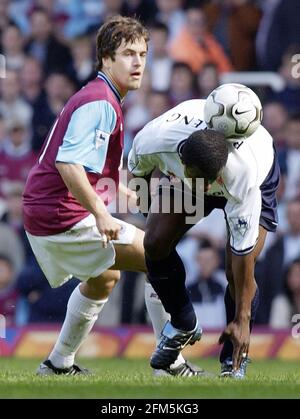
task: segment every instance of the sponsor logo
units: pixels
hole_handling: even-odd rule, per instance
[[[250,216],[239,216],[241,217],[236,217],[230,218],[230,223],[234,231],[238,233],[243,237],[244,237],[247,231],[250,227]]]
[[[236,110],[235,113],[237,115],[241,115],[251,111],[251,109],[243,111],[240,111]]]

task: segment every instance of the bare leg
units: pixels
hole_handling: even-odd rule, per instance
[[[91,278],[85,283],[80,284],[73,292],[68,303],[66,317],[57,341],[49,357],[53,365],[58,368],[68,368],[73,365],[75,356],[79,348],[91,330],[107,300],[109,294],[120,277],[120,271],[106,271],[97,278]]]

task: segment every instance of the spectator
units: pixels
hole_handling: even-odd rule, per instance
[[[149,121],[149,116],[147,106],[147,98],[151,91],[151,80],[149,71],[145,71],[143,77],[141,87],[136,91],[128,93],[128,98],[126,104],[125,118],[126,122],[127,134],[129,137],[129,149],[131,149],[132,139],[139,129]]]
[[[45,94],[43,90],[43,72],[40,64],[38,60],[28,55],[25,59],[24,64],[22,70],[20,74],[20,78],[21,90],[23,98],[31,105],[34,112],[36,108],[41,109],[40,101],[44,98]]]
[[[285,188],[284,199],[288,200],[297,197],[300,193],[300,114],[296,114],[288,119],[288,120],[285,132],[286,148],[282,149],[279,154],[279,161],[284,180],[286,186]]]
[[[141,21],[146,25],[151,25],[155,19],[155,17],[157,10],[156,2],[152,0],[127,0],[123,5],[121,11],[121,15],[133,17],[138,16]]]
[[[9,13],[9,6],[10,1],[8,0],[0,0],[0,50],[2,53],[2,43],[1,45],[2,34],[6,27],[10,25],[15,24],[14,20],[11,17]]]
[[[197,87],[199,93],[198,97],[206,99],[206,98],[215,88],[219,86],[220,82],[219,81],[218,72],[217,68],[215,64],[211,64],[207,63],[198,74],[196,79]]]
[[[3,219],[7,224],[18,236],[21,241],[26,261],[32,257],[32,251],[30,246],[24,229],[23,222],[23,217],[22,196],[24,187],[23,183],[17,182],[11,182],[6,185],[5,195],[4,197],[6,206],[5,207],[5,213]]]
[[[125,139],[124,155],[126,158],[131,148],[132,144],[132,140],[137,131],[143,127],[146,123],[155,118],[159,116],[168,110],[170,105],[168,96],[167,92],[149,90],[144,98],[144,102],[140,104],[137,103],[128,110],[126,118],[127,124],[127,128],[131,135]],[[145,74],[142,82],[143,84],[145,80]]]
[[[13,269],[17,276],[20,272],[24,264],[25,260],[24,250],[23,245],[18,235],[11,226],[1,220],[0,225],[0,238],[1,236],[0,245],[0,253],[8,258],[12,261],[13,265]]]
[[[274,140],[274,144],[279,155],[279,162],[281,169],[281,176],[277,193],[277,199],[279,203],[278,209],[279,215],[279,229],[284,229],[284,215],[285,211],[284,206],[285,204],[284,199],[286,183],[285,185],[286,163],[286,132],[288,124],[288,114],[284,106],[279,102],[271,101],[264,104],[263,109],[263,125],[270,133]],[[268,234],[264,248],[260,256],[261,259],[265,251],[266,251],[272,235]]]
[[[283,149],[285,145],[285,132],[287,124],[288,119],[288,115],[286,110],[284,106],[279,102],[271,101],[273,102],[268,102],[264,104],[263,111],[263,125],[269,132],[272,136],[277,150],[278,151]]]
[[[123,0],[103,0],[104,9],[102,13],[102,20],[103,22],[115,15],[121,14],[123,5],[126,2]]]
[[[75,90],[74,85],[70,79],[64,73],[53,73],[48,76],[45,83],[46,98],[39,103],[39,106],[35,107],[32,121],[33,129],[32,147],[34,151],[39,151],[46,138],[46,136],[54,122],[58,114],[59,114],[69,98]]]
[[[281,103],[289,113],[293,113],[300,112],[300,78],[298,72],[296,75],[293,67],[295,66],[295,62],[293,60],[293,56],[300,53],[300,44],[292,46],[287,50],[283,56],[281,65],[279,71],[285,82],[285,88],[279,92],[272,92],[269,96],[269,100],[277,101]]]
[[[36,161],[36,156],[32,151],[30,145],[30,133],[28,127],[23,124],[22,121],[16,119],[14,120],[10,120],[7,126],[8,135],[4,142],[0,155],[0,195],[4,196],[13,183],[21,184],[21,188],[25,183],[29,171]]]
[[[22,122],[23,125],[29,126],[31,122],[32,114],[32,110],[30,106],[21,98],[21,90],[19,77],[16,71],[10,70],[6,72],[6,79],[0,79],[0,111],[3,115],[5,119],[8,123],[12,120],[17,119]]]
[[[95,36],[99,28],[106,20],[115,15],[122,14],[123,8],[125,5],[125,0],[102,0],[100,3],[99,0],[89,1],[88,7],[83,5],[88,15],[89,24],[86,32],[90,34],[95,32]]]
[[[13,326],[15,323],[16,308],[18,300],[18,293],[15,286],[15,272],[13,263],[10,258],[5,255],[0,254],[0,313],[5,316],[6,324],[7,327]]]
[[[40,8],[36,8],[32,13],[31,18],[31,35],[26,47],[26,52],[33,56],[42,64],[45,75],[55,71],[61,71],[66,72],[72,59],[69,48],[58,40],[53,33],[53,22],[46,11]]]
[[[119,286],[121,286],[121,299],[120,297],[121,309],[120,317],[119,321],[124,324],[146,324],[146,311],[144,294],[145,292],[145,288],[143,282],[145,278],[144,274],[133,272],[123,272]]]
[[[273,245],[268,250],[260,268],[260,276],[256,278],[261,291],[261,302],[259,310],[259,315],[260,323],[269,324],[271,305],[274,298],[281,292],[283,284],[284,273],[288,265],[296,258],[300,255],[300,199],[295,199],[287,203],[286,213],[287,211],[288,229],[285,234],[278,236]]]
[[[22,297],[25,298],[28,306],[28,323],[36,323],[49,322],[59,323],[64,320],[67,306],[68,299],[76,286],[78,285],[79,281],[75,279],[69,281],[61,287],[54,289],[52,289],[34,259],[32,259],[31,263],[27,264],[22,271],[18,279],[17,286],[19,292]]]
[[[168,55],[167,48],[169,33],[168,27],[163,23],[157,22],[151,27],[150,42],[150,57],[148,61],[148,66],[151,77],[151,85],[153,90],[161,91],[165,91],[169,89],[172,69],[172,61]]]
[[[176,37],[183,26],[185,21],[185,16],[184,12],[182,8],[182,0],[156,0],[157,8],[158,6],[158,11],[155,17],[157,20],[162,22],[166,24],[168,28],[170,35],[171,41]]]
[[[152,90],[149,95],[147,99],[148,116],[149,120],[152,120],[163,114],[165,112],[170,108],[169,98],[167,92],[158,91]]]
[[[215,37],[217,41],[221,44],[225,52],[230,59],[236,71],[254,70],[256,66],[255,51],[255,37],[261,17],[261,12],[255,4],[248,0],[213,0],[204,5],[203,10],[206,16],[208,29]]]
[[[273,21],[274,15],[278,5],[281,0],[265,0],[260,2],[260,6],[262,10],[262,17],[258,29],[256,36],[256,54],[257,60],[256,60],[258,64],[261,69],[265,70],[267,69],[266,64],[267,50],[266,52],[267,44],[268,40],[269,42],[270,29]]]
[[[6,127],[5,120],[2,114],[0,112],[0,153],[1,151],[3,142],[6,137]]]
[[[194,74],[188,64],[181,62],[175,62],[173,65],[171,77],[170,88],[169,93],[171,106],[175,106],[180,103],[186,100],[192,99],[197,97],[195,86],[195,78]]]
[[[17,70],[17,71],[21,70],[24,64],[25,56],[24,49],[24,43],[20,29],[14,25],[9,25],[3,30],[1,39],[2,49],[2,53],[5,57],[6,61],[6,69],[11,70]]]
[[[92,45],[88,36],[78,36],[71,41],[71,53],[73,61],[69,72],[73,77],[79,87],[83,86],[93,78],[96,76],[94,68],[93,50]]]
[[[257,44],[259,60],[261,69],[267,71],[276,71],[279,69],[283,55],[288,48],[294,44],[298,44],[300,39],[299,10],[299,0],[284,0],[276,1],[273,9],[274,0],[270,1],[264,1],[266,7],[270,6],[271,12],[267,22],[263,17],[261,26],[259,30],[258,35],[260,42]],[[262,34],[263,31],[267,32]]]
[[[200,8],[192,7],[186,10],[186,23],[174,40],[170,43],[170,56],[176,61],[181,61],[187,63],[195,73],[199,72],[206,63],[214,63],[217,67],[219,73],[227,72],[232,70],[232,66],[229,60],[226,56],[221,46],[215,39],[212,34],[208,32],[205,15]]]
[[[283,291],[276,297],[272,303],[271,309],[270,322],[270,326],[274,328],[290,328],[292,325],[292,315],[300,313],[300,258],[297,258],[289,264],[284,277],[283,287]]]
[[[102,7],[100,2],[96,0],[87,0],[83,1],[79,0],[72,0],[67,2],[65,1],[61,4],[64,10],[68,16],[68,19],[65,23],[63,28],[64,34],[67,39],[72,39],[77,36],[81,35],[87,32],[89,26],[92,26],[101,20],[101,15]]]
[[[221,328],[225,326],[226,322],[226,317],[224,303],[224,295],[225,291],[224,284],[226,280],[224,272],[219,272],[220,261],[217,249],[213,247],[208,243],[205,243],[199,250],[197,255],[198,269],[198,274],[194,284],[190,285],[188,289],[199,323],[203,328]]]
[[[34,0],[33,4],[32,4],[27,13],[30,17],[35,10],[42,10],[46,12],[50,18],[53,25],[53,30],[55,35],[59,38],[63,38],[64,26],[69,21],[69,16],[67,12],[61,3],[65,3],[58,0]]]

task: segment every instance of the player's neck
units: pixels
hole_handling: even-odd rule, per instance
[[[119,94],[122,100],[125,97],[128,91],[128,89],[124,90],[124,89],[122,90],[118,84],[112,76],[109,71],[103,70],[101,70],[110,81],[113,85]]]

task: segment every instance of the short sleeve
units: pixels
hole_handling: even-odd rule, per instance
[[[228,201],[225,207],[225,213],[230,235],[230,245],[233,253],[239,255],[249,254],[255,248],[259,233],[259,224],[261,212],[262,199],[260,190],[257,186],[251,189],[241,202],[234,202]]]
[[[135,176],[139,177],[143,177],[149,174],[155,169],[156,165],[154,161],[154,156],[150,154],[137,154],[136,151],[135,142],[133,142],[133,145],[128,157],[128,170]]]
[[[70,163],[81,164],[86,170],[98,173],[102,173],[104,167],[111,133],[114,131],[116,125],[117,117],[116,113],[112,105],[105,100],[100,100],[87,103],[76,109],[71,118],[66,131],[62,144],[59,148],[56,161]]]

